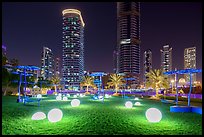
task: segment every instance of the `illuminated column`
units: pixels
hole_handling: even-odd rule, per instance
[[[190,80],[190,90],[188,96],[188,106],[190,106],[190,97],[192,90],[192,73],[189,74]]]

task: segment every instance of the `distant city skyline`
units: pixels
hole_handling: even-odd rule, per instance
[[[116,2],[55,2],[46,2],[42,3],[38,2],[23,2],[19,3],[15,2],[2,2],[2,45],[6,46],[7,51],[7,55],[10,59],[13,58],[19,59],[20,65],[34,65],[41,66],[41,51],[44,45],[53,51],[54,58],[58,57],[62,58],[62,10],[69,8],[75,8],[81,11],[83,18],[86,23],[85,28],[84,37],[85,59],[84,57],[85,66],[85,70],[90,71],[98,71],[113,72],[113,51],[117,43],[117,17]],[[196,66],[198,69],[202,69],[202,3],[196,2],[158,2],[141,2],[141,21],[140,25],[141,29],[141,50],[140,73],[143,78],[143,63],[142,53],[147,49],[151,49],[152,53],[152,69],[160,69],[160,50],[165,45],[170,45],[172,48],[172,69],[176,68],[179,69],[184,69],[184,58],[183,56],[185,48],[196,47]],[[202,77],[202,74],[197,74],[197,80],[201,81]]]

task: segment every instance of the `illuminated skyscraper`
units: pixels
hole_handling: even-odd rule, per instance
[[[191,68],[196,69],[196,47],[192,47],[188,48],[185,48],[184,53],[184,69],[188,69]],[[191,81],[190,80],[189,74],[185,74],[187,75],[184,75],[184,77],[186,81],[187,82]],[[196,73],[195,73],[193,74],[192,75],[192,82],[196,81]]]
[[[152,52],[149,48],[148,50],[146,50],[145,49],[143,58],[144,64],[143,68],[144,70],[144,83],[145,83],[147,78],[149,77],[145,76],[146,73],[150,72],[150,71],[152,68]]]
[[[71,89],[79,89],[80,83],[84,74],[84,26],[85,25],[81,15],[81,11],[74,9],[66,9],[62,11],[63,19],[63,45],[62,64],[62,72],[63,80],[65,85],[65,89],[71,87]]]
[[[161,68],[163,71],[164,72],[173,70],[172,69],[172,47],[169,47],[169,45],[166,45],[162,47],[164,48],[160,50],[161,54]]]
[[[44,80],[46,79],[50,79],[53,75],[54,77],[54,59],[52,51],[47,47],[43,47],[42,57],[41,62],[41,78],[42,76]]]
[[[117,2],[117,44],[116,53],[117,57],[115,65],[116,71],[118,73],[122,73],[129,77],[134,77],[135,79],[136,80],[129,84],[139,84],[140,66],[140,3],[138,2]]]

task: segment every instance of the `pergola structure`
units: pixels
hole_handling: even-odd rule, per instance
[[[128,81],[134,80],[136,79],[131,77],[129,78],[124,78],[124,79],[126,82],[126,88],[128,84]],[[123,92],[123,98],[125,98],[125,89]]]
[[[178,74],[189,74],[190,78],[190,90],[188,96],[188,106],[190,106],[190,97],[192,90],[192,74],[194,73],[198,73],[202,72],[202,69],[186,69],[182,70],[177,70],[165,72],[162,74],[167,75],[175,75],[176,81],[175,80],[176,84],[176,105],[178,105],[178,91],[177,87],[178,83]]]
[[[100,95],[102,89],[103,93],[103,103],[104,101],[104,92],[102,82],[102,76],[107,75],[106,73],[102,72],[94,72],[88,76],[98,77],[99,75],[99,79],[98,90],[98,95]]]
[[[41,68],[34,66],[16,66],[15,68],[19,69],[23,69],[23,73],[22,71],[11,72],[14,74],[18,74],[20,78],[18,86],[18,95],[19,93],[18,101],[20,102],[21,101],[20,96],[20,89],[21,83],[24,83],[25,84],[24,87],[24,94],[26,91],[26,83],[27,84],[26,80],[26,76],[32,76],[32,74],[29,74],[25,71],[28,70],[38,70]],[[22,76],[24,76],[24,82],[22,82]]]

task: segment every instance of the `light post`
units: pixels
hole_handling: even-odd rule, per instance
[[[173,86],[174,80],[171,80],[172,92],[173,94]]]

